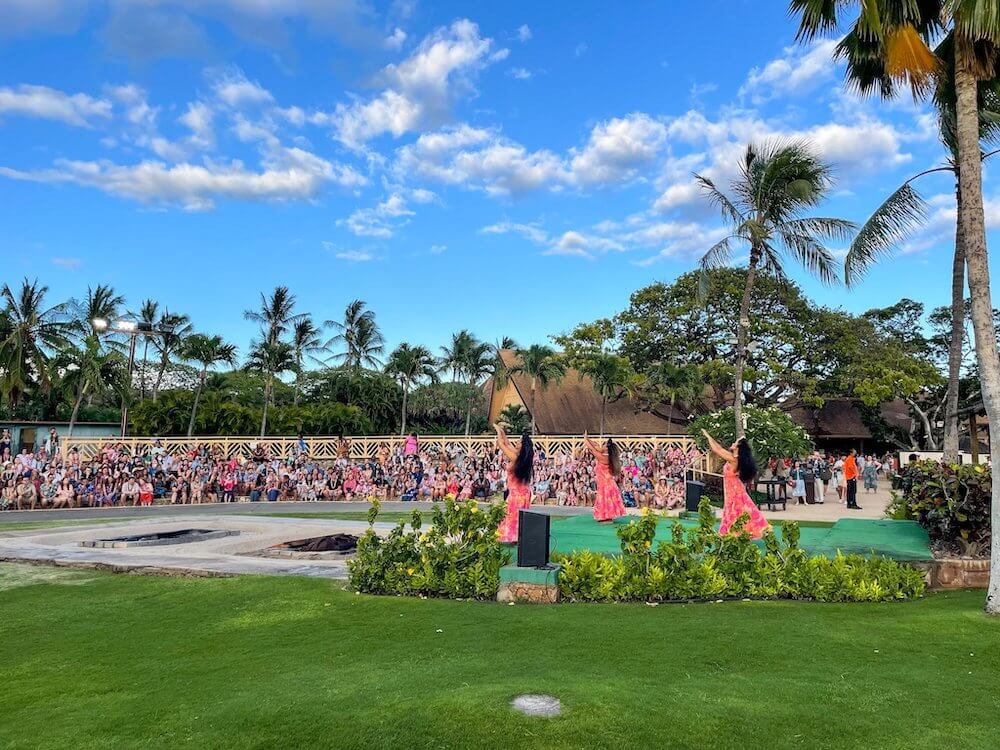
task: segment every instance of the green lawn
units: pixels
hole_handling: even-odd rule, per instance
[[[0,717],[0,744],[12,747],[484,747],[873,747],[883,748],[996,747],[996,724],[1000,709],[1000,623],[981,614],[983,592],[937,594],[915,603],[892,605],[824,605],[786,602],[683,605],[589,605],[531,606],[362,596],[343,591],[336,582],[302,578],[191,579],[130,576],[0,564],[0,681],[6,698]],[[558,719],[533,719],[511,713],[507,701],[522,692],[546,692],[562,698],[566,714]]]
[[[88,518],[56,520],[18,521],[6,522],[0,517],[0,533],[4,532],[72,526],[126,522],[132,520],[141,520],[128,517],[119,518]]]

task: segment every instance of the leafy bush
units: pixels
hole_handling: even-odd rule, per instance
[[[408,532],[403,520],[384,538],[379,537],[372,527],[379,514],[379,503],[374,502],[368,514],[369,528],[359,540],[356,559],[349,561],[350,584],[357,590],[366,593],[419,595],[482,599],[495,598],[499,585],[499,569],[510,560],[509,551],[500,543],[497,529],[506,511],[502,504],[493,504],[483,509],[474,501],[458,503],[450,497],[442,506],[437,504],[431,512],[432,528],[422,532],[423,519],[419,510],[413,511]]]
[[[895,494],[887,512],[890,517],[915,519],[926,529],[933,543],[942,550],[970,556],[980,556],[989,548],[991,537],[991,470],[985,465],[946,465],[929,460],[916,463],[905,468],[903,495]]]
[[[923,572],[883,557],[838,554],[834,559],[807,556],[798,546],[799,530],[796,523],[783,524],[781,542],[771,531],[765,536],[763,551],[742,530],[746,517],[737,520],[735,534],[720,536],[715,530],[715,517],[707,500],[701,500],[698,527],[687,534],[681,524],[673,523],[669,540],[653,545],[658,518],[653,512],[618,528],[622,554],[613,558],[585,551],[559,557],[562,568],[559,581],[561,594],[571,601],[635,601],[712,600],[721,598],[796,599],[835,602],[859,601],[876,602],[911,599],[921,596],[924,590]]]
[[[772,408],[764,409],[750,405],[744,405],[743,410],[746,417],[746,434],[754,454],[760,462],[772,457],[799,457],[808,454],[812,449],[810,438],[804,429],[793,422],[785,412]],[[723,410],[700,416],[689,425],[689,433],[703,450],[707,448],[707,442],[701,432],[703,428],[727,448],[735,439],[735,424],[732,407]]]

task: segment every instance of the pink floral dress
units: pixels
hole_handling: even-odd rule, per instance
[[[727,461],[723,470],[725,499],[719,533],[723,535],[729,533],[730,528],[742,514],[746,513],[750,517],[743,528],[755,539],[761,538],[766,530],[770,528],[769,524],[748,494],[745,486],[736,473],[735,468]]]
[[[626,513],[620,490],[606,463],[598,460],[596,467],[597,490],[593,513],[594,517],[597,521],[608,521],[625,515]]]
[[[507,487],[508,491],[507,504],[507,512],[498,529],[501,543],[515,543],[518,539],[519,520],[518,515],[520,509],[530,508],[531,502],[531,493],[530,482],[522,482],[512,472],[513,461],[507,468]]]

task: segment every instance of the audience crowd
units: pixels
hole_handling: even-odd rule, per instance
[[[383,444],[373,459],[350,458],[350,442],[344,437],[338,441],[335,460],[315,460],[310,454],[308,441],[300,436],[291,457],[279,458],[268,455],[263,445],[253,446],[249,456],[226,457],[219,447],[177,452],[167,450],[156,440],[140,453],[132,454],[121,444],[108,444],[95,456],[86,458],[72,448],[63,460],[54,429],[36,451],[13,453],[9,433],[0,436],[0,509],[59,508],[231,502],[241,499],[253,501],[384,500],[393,499],[414,500],[488,498],[505,492],[506,474],[501,453],[495,449],[484,456],[468,454],[462,443],[423,447],[414,434],[394,446]],[[684,472],[699,455],[694,449],[688,454],[676,447],[642,452],[623,452],[621,486],[627,506],[674,508],[684,504]],[[532,502],[573,506],[592,505],[596,496],[595,461],[586,451],[547,453],[536,449]]]
[[[849,454],[823,453],[816,451],[805,459],[797,460],[788,458],[780,459],[771,457],[758,478],[777,482],[778,495],[800,503],[809,501],[821,504],[834,498],[843,505],[847,500],[847,481],[845,475],[845,464]],[[899,471],[898,460],[888,453],[883,456],[856,454],[855,461],[858,477],[858,490],[867,493],[876,493],[880,477],[887,477]],[[807,484],[812,484],[812,493],[807,492]]]

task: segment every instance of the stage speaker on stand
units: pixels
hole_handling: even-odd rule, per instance
[[[520,509],[518,521],[519,527],[517,551],[517,566],[522,567],[533,567],[538,568],[547,567],[549,560],[550,534],[550,518],[547,514],[534,512],[524,509]]]
[[[691,512],[698,512],[698,507],[704,491],[704,483],[692,480],[687,480],[685,487],[685,503],[686,511]]]

